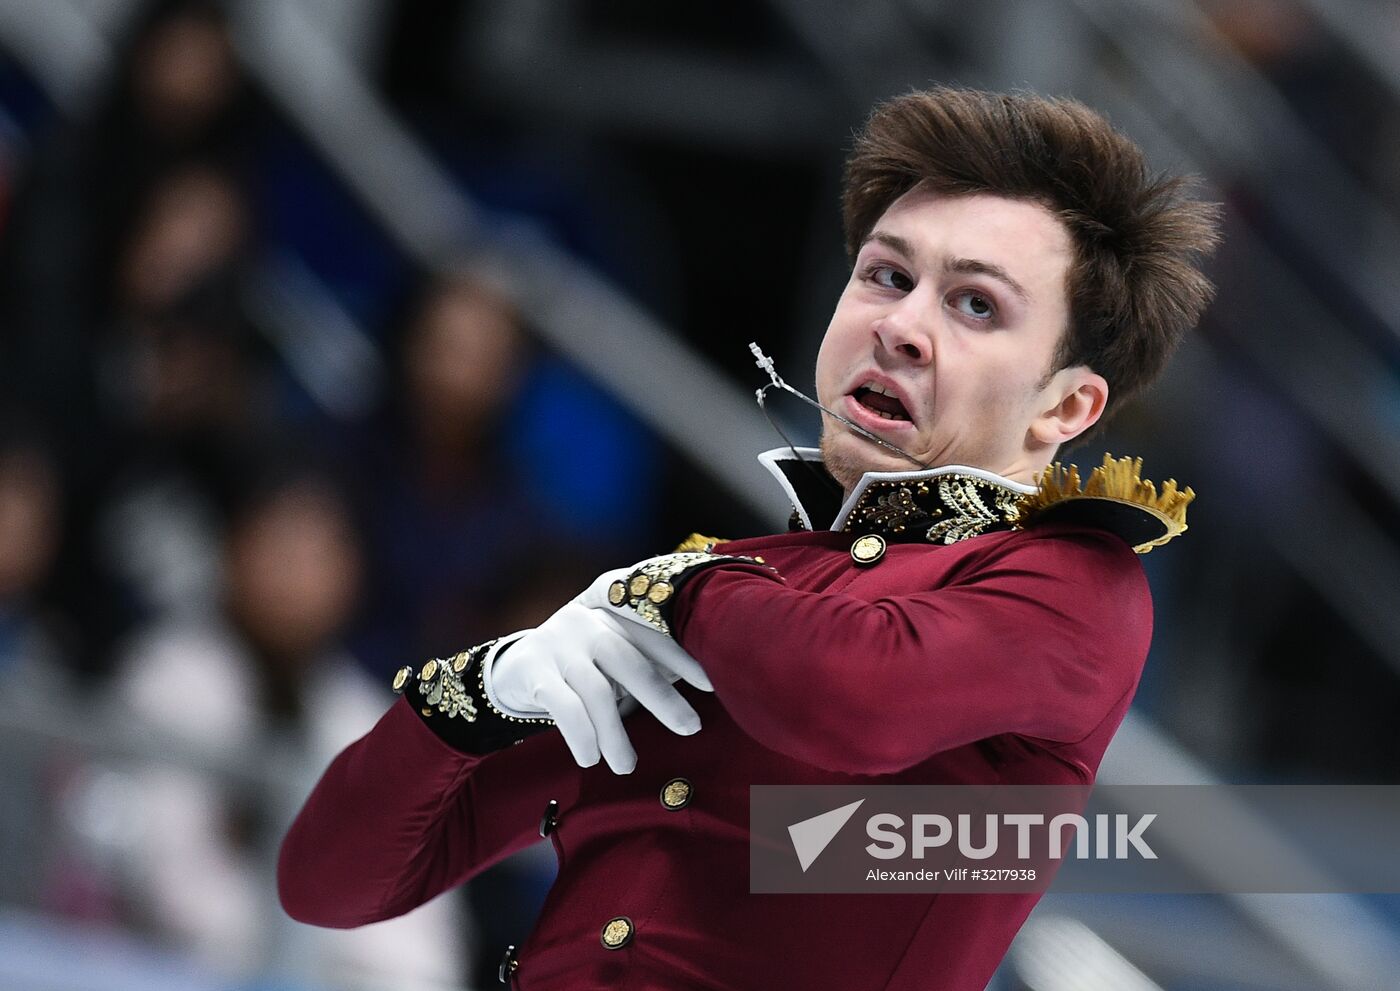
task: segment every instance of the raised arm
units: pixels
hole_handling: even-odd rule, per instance
[[[725,708],[748,734],[764,745],[813,765],[851,773],[888,773],[912,766],[938,752],[1008,732],[1060,744],[1087,737],[1135,686],[1151,639],[1151,603],[1142,568],[1129,547],[1113,535],[1083,527],[1049,526],[1008,540],[950,586],[869,599],[846,593],[809,592],[790,587],[773,570],[719,562],[690,576],[677,575],[674,601],[665,612],[671,636],[703,666]]]

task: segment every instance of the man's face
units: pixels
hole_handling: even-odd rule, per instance
[[[894,202],[877,222],[861,250],[826,333],[817,360],[816,386],[820,402],[931,466],[960,463],[1027,480],[1054,454],[1056,431],[1044,429],[1045,415],[1085,376],[1098,378],[1086,369],[1065,370],[1045,380],[1068,317],[1066,277],[1072,256],[1071,240],[1062,223],[1040,204],[985,194],[950,197],[917,188]],[[825,416],[821,448],[829,471],[849,490],[865,471],[912,470],[916,465]]]

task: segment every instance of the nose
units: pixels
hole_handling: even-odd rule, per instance
[[[885,312],[872,323],[872,331],[883,349],[893,355],[900,355],[910,363],[921,366],[931,362],[934,354],[934,343],[931,330],[925,320],[920,319],[918,307],[911,305],[911,297],[906,297],[903,305]]]

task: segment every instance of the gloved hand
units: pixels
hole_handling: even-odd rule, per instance
[[[548,714],[554,721],[578,765],[586,767],[596,764],[601,755],[616,774],[630,773],[636,766],[636,754],[622,724],[618,700],[630,694],[672,731],[687,736],[700,730],[699,716],[672,685],[681,678],[701,690],[713,690],[700,665],[669,637],[585,604],[598,587],[605,590],[612,581],[627,574],[627,569],[606,573],[584,593],[490,659],[484,668],[484,681],[489,701],[508,715],[524,718]]]

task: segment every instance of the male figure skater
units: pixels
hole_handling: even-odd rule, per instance
[[[403,699],[329,767],[285,839],[278,875],[283,905],[297,920],[347,928],[402,914],[545,835],[558,850],[559,874],[533,934],[502,962],[502,979],[521,989],[865,989],[981,991],[1037,898],[1036,894],[756,895],[748,893],[749,784],[1088,784],[1135,691],[1152,632],[1150,595],[1136,554],[1181,532],[1190,492],[1140,481],[1137,462],[1108,460],[1085,482],[1051,464],[1061,445],[1083,435],[1156,377],[1177,341],[1198,319],[1212,292],[1198,261],[1216,242],[1214,209],[1187,196],[1181,179],[1150,176],[1139,149],[1080,103],[942,88],[901,96],[875,109],[845,171],[844,222],[853,267],[818,354],[815,387],[825,415],[820,453],[785,449],[762,456],[795,505],[791,532],[728,542],[694,538],[676,552],[606,574],[542,625],[398,674]]]

